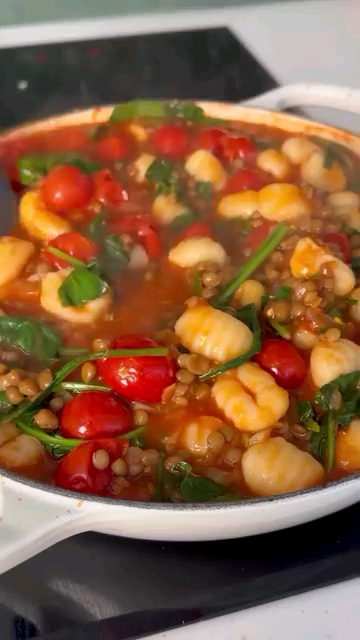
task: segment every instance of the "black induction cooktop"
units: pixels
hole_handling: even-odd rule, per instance
[[[119,640],[124,637],[99,628],[76,631],[74,625],[150,609],[192,610],[184,620],[197,619],[273,600],[359,575],[360,571],[360,508],[357,506],[314,523],[282,532],[233,541],[197,544],[165,544],[116,538],[88,533],[62,542],[0,577],[0,640],[26,640],[50,635],[48,640]],[[143,97],[221,100],[237,102],[271,89],[277,84],[271,76],[236,39],[229,29],[221,28],[61,44],[56,44],[0,50],[0,128],[73,109]],[[137,613],[135,620],[126,619],[123,625],[132,638],[152,631],[151,621]],[[169,620],[178,625],[176,616],[169,614]]]
[[[36,46],[30,46],[0,50],[0,127],[4,128],[22,122],[74,109],[129,100],[135,98],[194,98],[237,102],[273,88],[277,84],[270,74],[260,65],[227,28],[221,28],[127,37]]]

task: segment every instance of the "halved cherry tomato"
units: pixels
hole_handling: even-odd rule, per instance
[[[61,413],[60,422],[60,431],[62,436],[66,438],[78,438],[89,439],[115,437],[119,436],[131,430],[132,426],[131,412],[124,402],[112,392],[102,391],[93,391],[89,390],[81,393],[73,397],[65,406]]]
[[[53,168],[44,179],[41,188],[41,197],[46,206],[52,211],[62,213],[84,207],[88,204],[93,194],[93,183],[90,177],[82,172],[77,167],[69,165],[60,165]]]
[[[225,187],[225,192],[230,193],[235,193],[240,192],[246,190],[253,190],[258,191],[265,185],[265,181],[262,175],[258,171],[251,169],[241,169],[234,173],[227,181]]]
[[[272,375],[279,386],[285,389],[293,389],[298,387],[304,382],[306,375],[306,367],[305,362],[302,357],[293,345],[289,342],[279,339],[270,339],[264,341],[260,352],[253,358],[260,366],[260,367]]]
[[[197,221],[199,222],[194,222],[188,225],[182,232],[179,236],[179,240],[195,237],[208,237],[212,235],[211,228],[209,224],[205,222]]]
[[[347,264],[351,259],[351,247],[350,242],[348,237],[345,233],[337,232],[324,233],[323,237],[324,241],[329,244],[334,244],[338,245],[343,255],[344,260]]]
[[[115,357],[107,358],[97,361],[98,372],[103,381],[121,396],[133,401],[149,403],[159,402],[165,388],[175,382],[175,370],[174,361],[168,356],[135,356],[133,357]],[[156,342],[144,336],[136,335],[125,335],[118,338],[111,344],[110,349],[130,349],[149,348],[159,346]]]
[[[156,130],[151,139],[151,143],[155,153],[164,156],[175,159],[180,159],[185,156],[189,148],[189,141],[188,136],[184,128],[179,125],[173,124],[165,124]]]
[[[128,200],[128,195],[126,190],[117,182],[116,182],[109,169],[101,169],[92,175],[95,189],[94,198],[106,206],[117,206]]]
[[[225,136],[221,141],[222,151],[224,158],[227,162],[233,162],[235,159],[240,158],[246,162],[252,161],[255,157],[256,152],[256,148],[252,142],[248,138],[241,136]]]
[[[97,257],[98,253],[98,247],[93,241],[83,236],[78,232],[69,232],[56,237],[54,240],[49,242],[48,246],[56,248],[81,261],[87,263]],[[70,266],[68,262],[56,256],[44,248],[42,255],[43,259],[50,265],[59,269]]]
[[[161,241],[158,233],[154,227],[152,218],[150,216],[139,214],[141,215],[123,216],[117,220],[114,220],[110,225],[111,230],[115,233],[122,234],[127,234],[134,237],[142,243],[147,253],[150,260],[155,260],[160,258],[163,252]]]
[[[106,136],[98,141],[97,141],[95,146],[97,158],[106,162],[129,157],[131,155],[133,146],[131,139],[123,135],[121,136]]]
[[[261,225],[252,229],[249,233],[246,238],[246,243],[247,247],[253,251],[259,247],[266,239],[275,223],[268,221],[263,221]]]
[[[121,438],[105,438],[101,439],[87,441],[79,445],[68,453],[61,461],[58,466],[55,478],[55,484],[60,487],[69,490],[100,495],[104,495],[108,494],[110,485],[115,476],[111,470],[111,463],[118,459],[123,457],[129,446],[128,440]],[[110,463],[107,468],[100,470],[96,468],[93,463],[93,454],[100,449],[104,449],[109,455]]]
[[[221,141],[226,134],[222,130],[213,128],[204,129],[199,133],[198,147],[204,149],[208,150],[216,155],[220,155],[222,150]]]

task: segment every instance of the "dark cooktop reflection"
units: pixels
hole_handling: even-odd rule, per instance
[[[74,109],[129,100],[135,98],[192,98],[238,102],[277,86],[274,80],[226,27],[191,31],[146,35],[47,45],[22,47],[0,50],[0,128],[8,127],[23,122]]]

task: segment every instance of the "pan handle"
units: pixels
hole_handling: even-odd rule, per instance
[[[360,90],[344,87],[322,84],[292,84],[278,88],[241,103],[245,106],[281,111],[288,108],[307,106],[314,107],[326,107],[360,115]]]
[[[39,491],[39,498],[26,492],[22,495],[21,490],[9,486],[7,478],[1,477],[0,504],[0,575],[56,543],[75,534],[88,530],[84,510],[80,508],[72,509],[56,505],[51,500],[51,493],[46,496],[45,492]]]

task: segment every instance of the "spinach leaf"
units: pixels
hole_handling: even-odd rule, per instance
[[[333,410],[332,403],[333,394],[337,391],[341,393],[341,404],[339,408],[333,411],[338,424],[344,427],[348,426],[352,418],[356,417],[360,415],[360,390],[358,386],[360,379],[360,371],[356,371],[351,373],[340,376],[329,383],[321,387],[315,394],[314,399],[318,406],[325,411]]]
[[[320,419],[319,432],[313,432],[311,439],[311,449],[314,456],[321,461],[326,461],[328,471],[332,470],[334,464],[335,454],[335,445],[338,426],[334,410],[330,410]]]
[[[59,288],[58,293],[60,299],[63,306],[73,306],[77,307],[81,306],[85,303],[96,299],[106,291],[107,287],[106,283],[97,275],[85,267],[75,267],[65,279]]]
[[[69,152],[45,154],[38,154],[24,155],[17,160],[17,165],[20,182],[24,185],[31,185],[50,171],[54,167],[60,164],[67,164],[75,166],[85,173],[91,174],[102,166],[99,162],[83,157],[75,153]]]
[[[314,420],[314,410],[312,405],[310,401],[299,401],[297,404],[297,416],[298,422],[306,426],[310,430],[319,434],[320,430],[319,424]]]
[[[119,122],[123,120],[128,120],[145,117],[154,118],[162,118],[166,116],[165,103],[155,100],[134,100],[129,102],[118,104],[114,109],[109,119],[109,123],[111,124]]]
[[[212,197],[212,183],[208,181],[198,181],[196,185],[196,189],[199,196],[205,200],[206,202],[210,202]]]
[[[9,347],[13,347],[19,349],[25,353],[34,357],[43,362],[51,360],[56,357],[60,350],[62,345],[60,336],[57,331],[44,322],[33,319],[14,316],[5,316],[0,316],[0,343]]]
[[[96,216],[92,220],[88,226],[87,231],[87,235],[93,240],[97,242],[101,242],[104,238],[107,232],[108,213],[106,211],[102,211]]]
[[[164,456],[161,452],[159,459],[156,470],[156,477],[157,483],[155,492],[153,496],[153,500],[158,502],[164,500]]]
[[[219,498],[223,493],[225,489],[210,479],[203,477],[199,477],[188,474],[182,481],[180,485],[180,489],[182,497],[186,502],[205,502]]]
[[[282,285],[277,289],[276,294],[276,299],[281,299],[285,300],[289,299],[292,295],[292,289],[290,286]]]
[[[249,360],[261,350],[261,331],[256,308],[254,304],[249,304],[236,311],[236,317],[247,325],[253,333],[253,341],[249,351],[214,368],[199,376],[199,379],[203,381],[210,379],[228,370],[236,368]]]
[[[148,169],[145,176],[150,183],[155,185],[155,189],[156,195],[165,195],[177,192],[179,188],[178,181],[174,173],[174,165],[166,159],[156,158],[152,163]]]
[[[108,261],[114,266],[121,268],[127,265],[129,261],[129,254],[124,244],[119,237],[115,234],[110,234],[105,237],[104,244],[104,250],[103,248],[104,255],[103,259]]]
[[[197,213],[193,211],[186,211],[184,208],[184,213],[178,215],[173,219],[169,225],[171,232],[176,233],[180,233],[185,230],[188,226],[199,219],[199,217]]]
[[[5,392],[6,391],[1,391],[0,394],[0,413],[3,413],[9,411],[12,407],[13,406],[11,402],[9,401]]]

